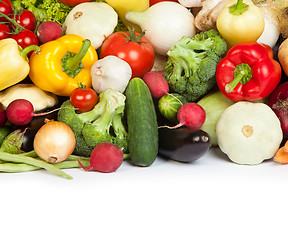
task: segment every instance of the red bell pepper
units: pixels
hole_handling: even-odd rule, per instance
[[[256,42],[246,42],[235,45],[231,48],[223,59],[218,63],[216,71],[216,78],[219,89],[226,97],[233,101],[240,101],[244,100],[251,101],[255,101],[263,99],[269,95],[276,87],[279,83],[281,78],[281,66],[277,61],[273,59],[273,51],[271,47],[265,44],[261,44]]]

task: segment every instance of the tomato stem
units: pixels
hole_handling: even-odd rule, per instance
[[[141,41],[141,38],[145,35],[145,31],[144,31],[138,36],[136,36],[136,32],[134,28],[132,29],[129,27],[128,26],[129,35],[128,35],[124,33],[122,33],[127,39],[125,43],[129,42],[130,41],[138,43],[143,43],[148,44],[144,41]]]
[[[20,32],[24,29],[26,29],[18,23],[15,19],[9,17],[5,14],[1,12],[0,13],[0,17],[3,17],[13,24],[16,28],[14,30],[16,31],[12,33],[15,34],[16,34]]]

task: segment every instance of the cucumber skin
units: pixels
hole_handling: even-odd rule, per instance
[[[158,143],[159,139],[158,132],[158,126],[156,113],[152,97],[149,89],[145,83],[141,78],[132,78],[129,83],[126,90],[126,110],[127,114],[128,136],[128,145],[130,156],[130,161],[133,165],[145,167],[150,166],[155,160],[158,154]]]

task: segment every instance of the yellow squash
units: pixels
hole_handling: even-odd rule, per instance
[[[118,13],[119,17],[122,21],[126,27],[130,27],[135,29],[137,32],[142,33],[141,29],[138,25],[131,23],[128,21],[127,21],[125,17],[127,12],[130,11],[142,12],[148,9],[149,7],[149,0],[106,0],[106,1],[110,6],[114,8],[114,10]]]
[[[51,41],[41,45],[38,53],[33,53],[30,58],[30,71],[29,76],[35,85],[44,90],[60,96],[69,96],[74,89],[77,88],[80,82],[87,87],[92,87],[92,80],[90,71],[93,64],[99,59],[96,51],[92,46],[90,41],[74,34],[67,34],[53,41]]]

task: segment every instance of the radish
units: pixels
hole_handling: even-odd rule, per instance
[[[0,127],[3,127],[5,124],[7,119],[5,110],[4,106],[0,101]]]
[[[59,23],[51,21],[45,21],[47,22],[43,22],[38,26],[37,31],[36,33],[40,43],[42,44],[47,42],[55,40],[62,36],[63,32],[63,29]]]
[[[34,108],[31,102],[25,99],[18,99],[14,100],[7,106],[6,111],[6,115],[8,120],[13,124],[19,126],[27,125],[28,124],[32,121],[33,117],[49,115],[48,114],[60,109],[60,108],[47,112],[43,113],[34,113]]]
[[[190,129],[195,130],[199,130],[204,123],[206,118],[206,113],[204,109],[198,104],[193,102],[189,102],[184,104],[179,108],[179,109],[177,113],[177,118],[179,122],[180,123],[176,125],[168,128],[173,129],[178,128],[184,126]],[[163,127],[167,127],[168,126],[163,126]]]
[[[156,71],[149,71],[151,72],[147,72],[143,77],[143,81],[145,82],[149,89],[153,98],[160,98],[163,96],[168,94],[169,92],[169,86],[167,81],[163,75],[160,72]]]
[[[89,171],[93,170],[105,173],[115,172],[121,165],[124,157],[121,149],[112,143],[105,142],[99,144],[95,147],[91,153],[90,158],[90,166],[88,167],[84,167],[80,161],[80,159],[78,160],[80,165],[84,170]]]

